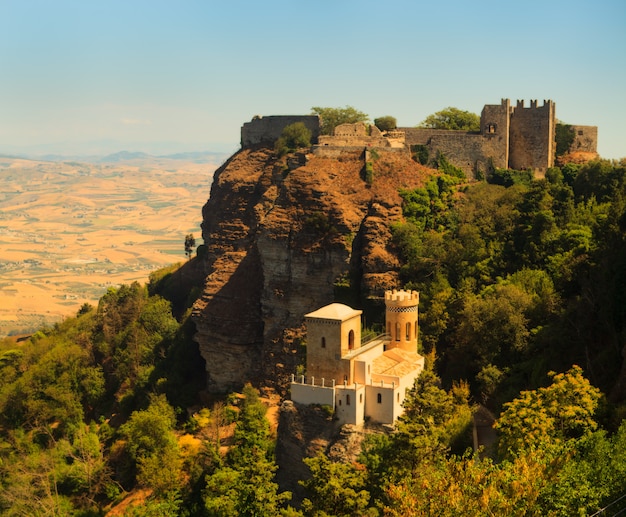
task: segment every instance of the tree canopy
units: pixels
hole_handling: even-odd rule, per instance
[[[278,154],[282,156],[283,155],[311,145],[311,139],[312,133],[305,125],[303,122],[296,122],[285,127],[275,144],[275,149]]]
[[[442,110],[428,116],[417,126],[421,128],[438,129],[469,131],[480,131],[480,117],[476,114],[453,107],[447,107]]]
[[[382,131],[389,131],[397,128],[397,121],[395,117],[391,116],[385,116],[374,119],[374,123],[377,128]]]
[[[335,127],[341,124],[348,123],[367,122],[370,116],[362,112],[351,106],[347,106],[344,108],[322,107],[315,107],[311,108],[311,114],[320,116],[321,122],[321,135],[332,135]]]

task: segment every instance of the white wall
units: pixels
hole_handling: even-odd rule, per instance
[[[335,398],[335,388],[331,387],[311,386],[313,385],[302,384],[294,382],[295,383],[291,383],[291,400],[296,403],[308,405],[313,404],[327,405],[334,408]]]

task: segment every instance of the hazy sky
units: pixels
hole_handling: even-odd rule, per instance
[[[184,150],[234,151],[238,146],[241,125],[255,115],[308,114],[313,106],[353,106],[373,117],[393,115],[400,125],[416,125],[428,115],[450,105],[479,114],[484,104],[497,104],[503,99],[555,100],[557,117],[567,123],[599,126],[599,153],[606,158],[626,157],[626,0],[441,0],[428,2],[416,0],[263,0],[0,0],[0,152],[36,151],[66,153],[110,152],[123,149],[162,153]]]

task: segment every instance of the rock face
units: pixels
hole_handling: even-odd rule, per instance
[[[401,218],[399,188],[416,188],[432,171],[413,162],[407,154],[381,152],[374,161],[374,180],[368,184],[362,179],[364,165],[363,152],[350,151],[331,159],[311,155],[278,159],[269,147],[242,148],[215,173],[210,198],[203,210],[202,232],[207,251],[204,260],[206,278],[203,293],[194,306],[193,315],[197,330],[196,339],[206,363],[209,391],[224,392],[239,388],[247,381],[283,390],[301,359],[300,354],[304,314],[334,301],[336,284],[343,284],[356,301],[381,298],[385,290],[396,287],[399,262],[390,241],[390,225]]]

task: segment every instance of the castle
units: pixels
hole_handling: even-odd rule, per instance
[[[392,152],[407,152],[419,149],[432,161],[441,153],[455,166],[463,170],[468,177],[475,177],[488,172],[494,168],[532,169],[537,177],[543,177],[547,169],[554,165],[556,145],[555,140],[556,125],[555,102],[546,99],[540,107],[534,99],[527,108],[522,101],[517,101],[517,106],[512,106],[509,99],[502,99],[500,104],[485,105],[481,113],[479,132],[473,132],[405,127],[382,133],[378,128],[361,123],[340,125],[336,127],[333,135],[320,135],[320,122],[318,116],[284,116],[256,117],[250,122],[243,125],[241,133],[241,145],[245,147],[263,143],[272,144],[280,135],[285,126],[302,121],[311,132],[313,145],[312,152],[317,155],[333,157],[347,148],[357,149],[370,148]],[[597,152],[597,126],[570,126],[573,138],[569,151]]]
[[[333,303],[305,315],[307,330],[306,376],[292,376],[291,388],[291,399],[296,403],[326,405],[332,407],[340,424],[361,424],[367,419],[380,423],[392,424],[402,413],[406,390],[411,388],[424,367],[424,358],[417,353],[419,293],[393,290],[385,292],[386,320],[386,333],[365,342],[361,341],[361,312],[339,303]]]

